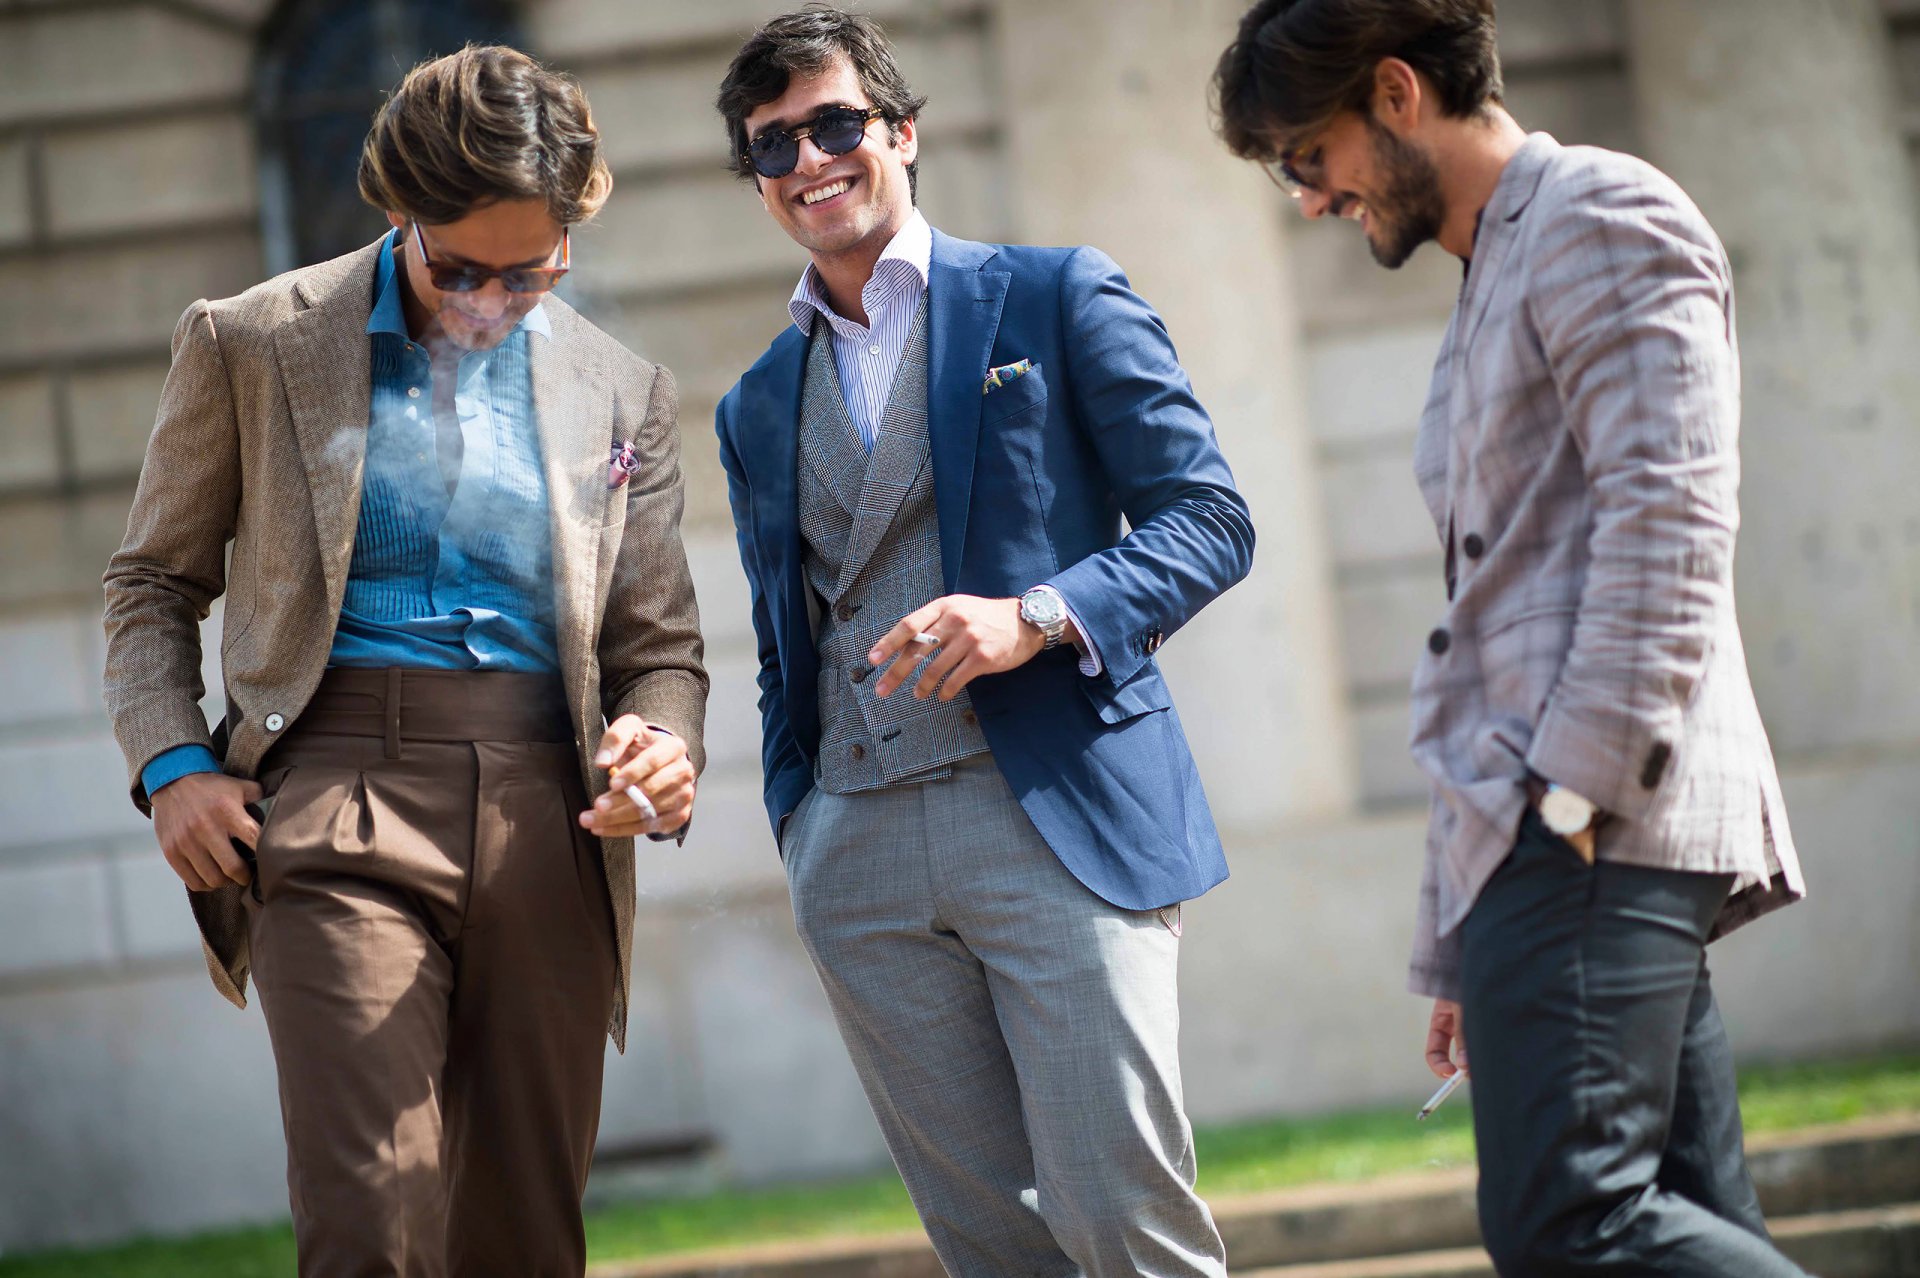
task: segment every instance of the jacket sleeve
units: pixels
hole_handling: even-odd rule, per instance
[[[734,441],[735,429],[732,419],[733,395],[723,399],[716,413],[716,429],[741,562],[750,587],[752,621],[757,645],[758,706],[762,721],[763,796],[777,843],[782,820],[798,806],[812,785],[812,770],[791,731],[774,622],[766,584],[757,570],[752,536],[751,490]]]
[[[645,415],[633,442],[641,464],[626,487],[627,513],[598,644],[604,712],[609,721],[629,712],[684,739],[696,771],[705,768],[703,732],[709,681],[704,665],[697,604],[680,528],[684,504],[675,382],[667,368],[655,367],[646,403]]]
[[[1588,172],[1539,232],[1530,305],[1585,472],[1593,512],[1587,539],[1588,565],[1567,658],[1538,723],[1526,760],[1533,771],[1628,819],[1644,815],[1683,741],[1679,722],[1708,661],[1710,641],[1732,607],[1732,562],[1737,524],[1739,373],[1732,329],[1730,273],[1716,237],[1684,196],[1664,184]]]
[[[1247,505],[1238,492],[1207,415],[1196,399],[1161,318],[1132,288],[1113,260],[1093,248],[1080,248],[1065,263],[1061,289],[1062,321],[1073,404],[1131,529],[1123,541],[1063,569],[1049,580],[1073,606],[1112,683],[1121,685],[1145,663],[1154,647],[1249,572],[1255,535]]]
[[[207,302],[196,301],[181,318],[172,338],[172,357],[121,548],[111,557],[103,580],[106,645],[103,698],[126,763],[131,798],[144,813],[151,808],[140,778],[146,763],[176,746],[197,745],[212,750],[212,738],[198,702],[204,694],[200,625],[225,587],[225,549],[236,528],[241,476],[237,422],[231,385]]]

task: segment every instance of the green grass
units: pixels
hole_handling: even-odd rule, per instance
[[[1469,1108],[1458,1096],[1424,1125],[1412,1122],[1411,1104],[1384,1110],[1200,1129],[1196,1134],[1202,1194],[1220,1196],[1329,1180],[1349,1180],[1470,1163],[1473,1149]],[[629,1259],[696,1249],[826,1235],[913,1229],[917,1222],[897,1177],[886,1175],[850,1181],[639,1202],[593,1212],[586,1223],[592,1260]],[[1748,1132],[1762,1133],[1896,1112],[1920,1113],[1920,1054],[1818,1064],[1747,1067],[1740,1081]],[[282,1226],[208,1234],[185,1240],[141,1242],[108,1249],[0,1259],[0,1278],[282,1278],[295,1272],[291,1231]]]

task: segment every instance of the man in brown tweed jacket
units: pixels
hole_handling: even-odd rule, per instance
[[[682,505],[674,383],[547,293],[570,266],[569,226],[594,216],[612,183],[578,85],[505,48],[472,48],[412,71],[376,118],[360,163],[361,192],[395,228],[374,245],[185,312],[124,544],[106,574],[106,699],[139,803],[191,895],[215,986],[243,1005],[250,971],[261,989],[279,1076],[302,1274],[579,1274],[585,1265],[580,1205],[598,1119],[605,1034],[623,1047],[634,907],[634,835],[682,836],[691,815],[707,689],[695,602],[678,528]],[[211,735],[200,711],[200,622],[224,592],[225,723]]]
[[[1729,259],[1700,212],[1670,179],[1634,158],[1525,133],[1502,106],[1492,0],[1262,0],[1249,11],[1217,74],[1224,136],[1236,153],[1272,163],[1306,215],[1357,218],[1375,259],[1391,269],[1430,239],[1466,262],[1465,280],[1434,370],[1413,461],[1444,551],[1446,603],[1414,673],[1412,752],[1434,786],[1412,987],[1435,1000],[1425,1050],[1436,1075],[1466,1068],[1470,1041],[1482,1232],[1501,1274],[1791,1275],[1801,1272],[1770,1245],[1743,1155],[1733,1065],[1706,964],[1707,942],[1804,894],[1772,756],[1748,676],[1732,594],[1738,475],[1739,371]]]

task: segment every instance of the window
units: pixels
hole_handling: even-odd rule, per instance
[[[273,274],[347,253],[372,241],[385,225],[380,213],[360,201],[356,181],[359,153],[374,112],[411,66],[469,43],[521,43],[511,7],[500,0],[285,0],[263,30],[256,76],[256,111],[261,144],[263,238],[268,269]]]

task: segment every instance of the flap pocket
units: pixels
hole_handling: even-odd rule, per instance
[[[1106,723],[1114,724],[1154,711],[1166,709],[1171,706],[1170,690],[1155,665],[1149,663],[1144,665],[1125,683],[1117,687],[1097,679],[1080,678],[1081,686],[1100,718]]]

